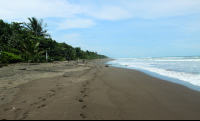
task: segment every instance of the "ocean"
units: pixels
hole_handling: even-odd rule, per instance
[[[118,58],[113,61],[106,62],[108,63],[106,64],[111,64],[111,66],[119,67],[137,70],[141,71],[151,76],[155,77],[175,83],[181,84],[190,88],[197,91],[200,91],[200,56],[186,56],[184,57],[153,57],[133,58]]]

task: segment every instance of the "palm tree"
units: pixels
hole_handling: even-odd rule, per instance
[[[32,61],[36,60],[38,63],[38,59],[37,59],[40,54],[44,53],[44,51],[37,52],[39,51],[39,44],[41,43],[38,42],[34,43],[34,41],[30,39],[26,40],[25,42],[21,42],[24,47],[23,51],[28,55],[29,61],[32,60]]]
[[[32,32],[37,36],[42,37],[50,37],[50,35],[46,33],[47,31],[48,30],[43,30],[46,26],[47,28],[47,24],[46,23],[43,27],[43,19],[41,19],[38,21],[39,20],[35,17],[31,17],[33,18],[29,18],[27,19],[31,22],[29,23],[25,23],[24,21],[23,25],[24,23],[24,28],[25,28]]]

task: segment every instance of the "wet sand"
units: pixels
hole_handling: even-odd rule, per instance
[[[75,62],[68,63],[64,62],[60,62],[48,64],[32,65],[32,67],[29,65],[13,66],[8,73],[5,73],[8,68],[0,68],[0,72],[4,73],[6,74],[0,76],[0,82],[1,86],[0,95],[0,119],[15,120],[23,119],[26,120],[97,120],[110,120],[117,119],[115,120],[144,119],[152,120],[165,119],[179,119],[183,120],[192,119],[200,119],[200,92],[195,91],[181,85],[170,82],[149,76],[141,72],[135,70],[106,66],[105,62],[109,60],[93,60],[85,63],[81,63],[77,66]],[[19,67],[24,68],[26,67],[26,70],[19,70]]]

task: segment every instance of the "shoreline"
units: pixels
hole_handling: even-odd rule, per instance
[[[62,74],[59,72],[55,72],[59,75],[47,78],[40,78],[18,86],[19,90],[10,102],[0,105],[0,119],[15,120],[21,119],[30,120],[73,120],[96,120],[100,119],[103,120],[108,119],[125,120],[134,119],[132,120],[141,119],[200,119],[199,112],[200,114],[200,92],[188,88],[181,85],[156,78],[136,70],[127,69],[116,67],[114,67],[104,64],[110,60],[96,60],[87,62],[87,67],[81,66],[82,70],[76,65],[65,66],[61,63],[50,67],[57,71],[63,70]],[[48,69],[46,66],[41,69]],[[49,71],[47,75],[52,75]],[[35,73],[36,77],[39,74]],[[66,69],[69,71],[64,71]]]
[[[117,67],[127,69],[136,70],[146,74],[153,77],[158,78],[162,80],[168,81],[173,83],[182,85],[193,90],[200,92],[200,86],[195,85],[186,81],[176,78],[165,75],[162,75],[158,73],[147,70],[136,68],[132,67],[128,67],[125,65],[113,64],[109,62],[106,63],[109,64],[114,67]]]

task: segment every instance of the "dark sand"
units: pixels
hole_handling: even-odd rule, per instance
[[[72,63],[66,66],[61,61],[60,64],[42,66],[42,63],[40,66],[40,75],[34,71],[28,75],[37,77],[35,80],[25,81],[13,86],[8,86],[18,83],[10,79],[14,78],[20,80],[28,80],[27,77],[13,76],[17,74],[22,75],[27,73],[26,71],[14,74],[11,68],[12,75],[6,77],[2,76],[0,78],[0,83],[6,78],[8,82],[11,81],[8,85],[5,85],[5,80],[0,94],[1,98],[0,113],[0,119],[9,119],[16,120],[20,119],[29,120],[76,120],[107,120],[105,119],[111,120],[116,119],[120,120],[139,119],[157,120],[161,119],[179,119],[183,120],[196,119],[200,119],[200,92],[195,91],[181,85],[170,82],[149,76],[139,71],[127,69],[108,66],[106,68],[104,62],[109,60],[97,60],[93,61],[89,61],[85,66],[80,64],[79,66]],[[48,69],[48,73],[44,71]],[[4,87],[10,87],[6,89],[6,91]],[[0,71],[4,69],[1,67]],[[36,70],[36,66],[34,66]],[[45,75],[47,76],[40,76]]]

